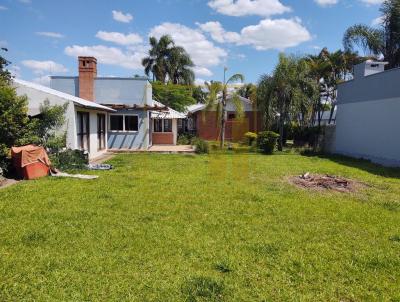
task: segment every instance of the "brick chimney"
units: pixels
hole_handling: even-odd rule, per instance
[[[94,88],[94,80],[97,75],[97,59],[94,57],[88,57],[78,56],[79,66],[79,97],[91,101],[95,101]]]

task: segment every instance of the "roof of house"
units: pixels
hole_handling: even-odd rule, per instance
[[[186,113],[193,113],[204,110],[207,106],[206,104],[199,103],[191,105],[186,108]],[[249,99],[239,96],[239,98],[243,103],[247,103],[247,104],[251,105],[252,103]],[[228,95],[228,99],[229,101],[232,97],[232,95]]]
[[[61,92],[57,90],[38,84],[31,82],[26,81],[19,79],[13,79],[13,82],[19,85],[20,85],[37,90],[59,97],[68,101],[72,101],[75,105],[86,108],[106,111],[115,112],[115,110],[105,106],[98,104],[94,102],[83,99],[66,93]]]
[[[185,119],[186,117],[186,115],[173,109],[169,107],[166,108],[168,108],[167,111],[152,111],[152,116],[153,118],[166,119]],[[153,100],[154,104],[155,105],[159,107],[166,107],[165,105],[157,101]]]

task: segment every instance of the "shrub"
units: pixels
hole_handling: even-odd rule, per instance
[[[257,143],[258,147],[262,150],[263,153],[268,154],[272,154],[276,146],[278,138],[279,138],[279,134],[276,133],[271,131],[263,131],[265,132],[260,132],[258,135]]]
[[[252,146],[254,141],[256,141],[258,136],[257,135],[256,133],[251,132],[247,132],[247,134],[246,132],[244,136],[246,143],[250,146]]]
[[[188,145],[193,144],[196,138],[194,135],[185,133],[187,134],[181,134],[178,136],[177,143],[179,145]]]
[[[208,142],[197,138],[193,143],[193,144],[195,147],[195,152],[198,154],[208,154],[209,152],[209,146]]]
[[[85,151],[68,149],[68,150],[63,151],[55,153],[50,155],[50,159],[54,167],[61,170],[63,170],[84,169],[88,163],[88,156],[86,152]]]

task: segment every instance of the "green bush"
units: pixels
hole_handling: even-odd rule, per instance
[[[268,154],[272,154],[277,144],[277,141],[280,135],[276,133],[271,131],[263,131],[265,132],[260,132],[258,135],[257,142],[257,146],[261,149],[263,153]]]
[[[251,132],[247,132],[247,134],[246,132],[244,136],[246,143],[250,146],[252,146],[254,141],[256,141],[258,136],[257,135],[256,133]]]
[[[77,150],[73,150],[70,149],[63,151],[52,154],[49,155],[52,165],[56,168],[60,170],[66,170],[85,169],[88,162],[88,156],[85,151]]]
[[[177,143],[179,145],[192,145],[196,138],[195,136],[191,134],[185,133],[186,134],[181,134],[178,136]]]
[[[299,147],[307,145],[312,146],[314,146],[318,136],[318,127],[295,127],[293,130],[293,135],[294,145]]]
[[[195,152],[198,154],[208,154],[209,152],[209,144],[208,142],[198,138],[191,143],[193,144],[195,148]]]

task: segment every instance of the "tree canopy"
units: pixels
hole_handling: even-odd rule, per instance
[[[343,43],[346,51],[353,51],[356,46],[363,48],[368,54],[384,60],[388,62],[388,68],[400,67],[400,0],[385,0],[382,5],[380,10],[382,14],[381,18],[382,22],[380,27],[372,27],[368,25],[361,24],[357,24],[348,28],[343,37]]]
[[[185,84],[190,85],[194,83],[194,73],[192,69],[194,65],[189,55],[184,48],[176,45],[172,38],[168,35],[164,35],[158,40],[154,37],[150,37],[149,40],[150,46],[149,55],[142,60],[142,64],[144,67],[145,73],[148,77],[151,73],[153,76],[153,80],[156,80],[162,83]]]

